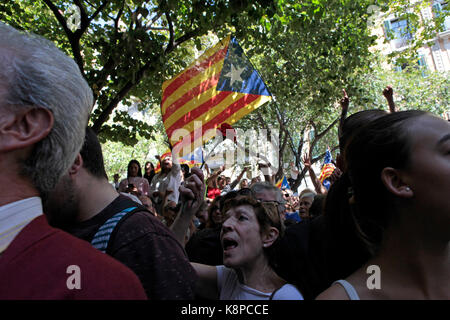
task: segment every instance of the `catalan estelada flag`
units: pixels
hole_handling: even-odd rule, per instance
[[[288,182],[285,176],[283,176],[283,178],[279,180],[276,184],[276,186],[280,189],[284,188],[286,189],[290,189],[289,183]]]
[[[185,70],[170,80],[163,82],[161,108],[163,121],[168,138],[174,148],[178,144],[178,149],[183,148],[178,155],[183,157],[215,135],[204,135],[210,129],[214,130],[223,123],[227,123],[231,125],[272,98],[265,84],[244,53],[235,38],[229,36],[207,51]],[[177,128],[185,130],[176,133]],[[194,128],[194,121],[198,121],[196,126]]]
[[[332,162],[332,157],[331,153],[329,149],[328,148],[325,155],[324,164],[322,168],[321,173],[319,177],[319,180],[325,187],[328,190],[331,184],[329,180],[327,178],[332,174],[335,169],[335,165]]]

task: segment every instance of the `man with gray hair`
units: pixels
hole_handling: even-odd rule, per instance
[[[62,174],[68,170],[80,149],[84,139],[84,132],[93,103],[92,92],[74,61],[59,50],[50,42],[35,35],[26,35],[0,22],[0,172],[0,183],[2,187],[0,197],[0,289],[0,299],[146,299],[145,293],[136,275],[123,265],[93,248],[87,243],[75,238],[60,230],[50,227],[42,209],[42,198],[46,198]]]
[[[275,186],[267,182],[256,182],[250,187],[253,197],[262,202],[276,202],[278,205],[278,209],[280,216],[283,222],[285,219],[285,215],[286,209],[285,205],[286,201],[283,197],[281,190]]]
[[[310,217],[309,210],[314,200],[316,193],[310,189],[307,188],[302,191],[299,196],[299,215],[301,219],[309,219]]]

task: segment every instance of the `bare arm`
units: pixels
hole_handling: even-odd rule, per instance
[[[206,181],[206,185],[209,185],[211,181],[212,183],[214,188],[217,188],[217,177],[224,171],[224,167],[223,166],[221,167],[208,177]]]
[[[240,181],[242,178],[244,174],[247,170],[247,167],[245,167],[241,173],[230,185],[230,190],[233,190]]]
[[[260,163],[259,162],[258,167],[262,172],[264,176],[266,182],[269,182],[270,184],[274,184],[274,183],[273,179],[275,175],[271,176],[270,174],[269,176],[269,169],[271,165],[270,163],[268,164],[264,164]]]
[[[389,85],[383,90],[383,94],[386,99],[388,103],[390,112],[392,113],[396,112],[395,108],[395,104],[393,98],[393,89],[391,85]]]
[[[322,185],[320,181],[317,177],[313,169],[312,168],[310,159],[306,154],[303,159],[303,162],[306,168],[307,168],[310,175],[311,181],[312,181],[315,188],[317,194],[323,194],[327,193],[327,192],[326,188]]]
[[[192,174],[179,189],[180,193],[181,211],[176,218],[170,228],[175,234],[175,236],[180,243],[184,248],[185,242],[185,238],[186,232],[194,216],[202,206],[204,199],[205,186],[203,182],[203,172],[197,168],[192,168]]]
[[[202,264],[196,263],[191,262],[192,267],[194,268],[197,274],[198,278],[196,285],[195,292],[199,295],[203,297],[211,299],[212,298],[218,299],[219,295],[217,283],[217,270],[215,266],[210,266]]]
[[[338,130],[338,137],[340,138],[342,134],[342,129],[344,121],[345,121],[348,110],[349,104],[349,98],[344,88],[343,91],[343,97],[340,101],[341,109],[341,113]]]

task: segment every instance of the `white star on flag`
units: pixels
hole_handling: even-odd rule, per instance
[[[241,75],[245,69],[246,68],[236,68],[232,63],[231,65],[231,70],[229,73],[225,74],[225,76],[230,77],[230,87],[233,87],[233,84],[236,82],[243,82],[243,80],[241,77]]]

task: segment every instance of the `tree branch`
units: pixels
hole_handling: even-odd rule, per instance
[[[259,122],[262,128],[267,130],[267,126],[262,116],[259,111],[256,111],[256,115]]]
[[[72,37],[73,35],[72,31],[68,28],[66,21],[62,15],[60,13],[58,8],[49,0],[43,0],[46,5],[48,6],[55,16],[56,18],[63,28],[68,38]]]
[[[128,94],[131,90],[133,88],[141,81],[147,71],[152,67],[153,60],[143,65],[136,73],[134,79],[128,81],[116,95],[102,111],[97,119],[93,124],[92,129],[98,134],[103,123],[106,122],[109,116],[120,101],[124,99]]]
[[[169,28],[161,27],[148,27],[144,30],[157,30],[170,31],[170,30]]]
[[[174,41],[174,45],[172,49],[172,50],[167,51],[164,53],[168,53],[172,51],[180,45],[186,41],[198,35],[200,31],[199,29],[195,29],[195,30],[190,31],[185,34]]]
[[[116,17],[117,18],[113,18],[115,30],[116,35],[118,32],[119,25],[119,21],[123,13],[124,6],[123,4],[119,11]]]
[[[89,24],[89,22],[87,14],[85,9],[82,3],[78,0],[74,0],[74,3],[79,7],[80,11],[80,17],[81,19],[80,28],[75,31],[75,34],[79,34],[79,38],[81,38],[81,36],[87,28]]]
[[[58,21],[61,25],[66,34],[70,44],[74,58],[82,74],[84,75],[84,64],[80,48],[79,41],[81,37],[81,34],[79,29],[74,33],[68,28],[67,23],[63,16],[60,14],[59,9],[55,6],[53,2],[49,0],[43,0],[46,5],[48,6],[55,16]]]
[[[311,159],[311,164],[315,163],[325,157],[326,153],[326,150],[325,152],[321,154],[315,158]],[[330,149],[331,153],[332,152],[338,149],[339,147],[339,145],[338,145],[336,146],[335,146],[331,148]]]
[[[331,128],[340,120],[340,116],[339,118],[335,119],[326,129],[319,134],[316,135],[314,140],[319,139],[321,139],[330,129],[331,131]]]
[[[150,27],[162,16],[163,12],[159,12],[152,18],[151,22],[150,22],[147,24],[145,29],[148,30],[153,28],[154,27]]]
[[[169,37],[169,42],[167,46],[165,51],[166,53],[171,51],[172,49],[173,51],[174,43],[174,33],[173,24],[169,13],[167,11],[165,14],[166,16],[167,22],[168,20],[170,39]]]
[[[90,22],[95,19],[98,14],[105,8],[108,3],[108,1],[104,1],[91,16],[92,17],[88,18],[89,22]]]

